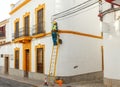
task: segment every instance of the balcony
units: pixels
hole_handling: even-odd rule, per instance
[[[0,32],[0,39],[5,39],[5,32]]]
[[[27,42],[31,40],[33,38],[38,38],[42,37],[46,35],[45,30],[37,25],[33,25],[31,28],[25,28],[27,29],[23,28],[21,28],[20,27],[19,32],[16,32],[12,34],[12,40],[15,42],[22,42],[23,43],[27,41]],[[29,29],[30,31],[27,30]],[[38,27],[39,27],[39,28],[38,29]]]
[[[5,26],[1,26],[0,29],[0,39],[5,39]]]
[[[33,25],[32,28],[32,37],[34,38],[38,38],[44,36],[45,36],[45,31],[43,27],[39,27],[38,25]]]
[[[13,33],[13,34],[12,38],[14,42],[23,42],[21,43],[27,42],[31,40],[31,37],[28,30],[23,29],[25,28],[21,28],[20,27],[19,32],[17,32]]]

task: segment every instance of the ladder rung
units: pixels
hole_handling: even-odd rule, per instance
[[[57,51],[53,51],[52,56],[55,52],[55,55]]]
[[[53,53],[56,53],[57,51],[58,50],[54,50]]]
[[[55,56],[57,55],[52,55],[52,58]]]
[[[54,45],[53,47],[58,47],[58,45]]]
[[[53,46],[51,57],[51,59],[49,71],[49,79],[53,81],[54,81],[55,77],[55,74],[56,70],[55,72],[56,68],[56,64],[58,51],[58,45],[54,45],[56,46]]]

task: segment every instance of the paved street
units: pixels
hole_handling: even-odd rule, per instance
[[[43,81],[35,80],[33,80],[25,78],[18,77],[2,74],[0,74],[0,87],[43,87],[43,83],[45,83]],[[98,81],[100,80],[96,81],[83,81],[72,83],[67,84],[63,84],[63,86],[61,87],[104,87],[103,82],[104,81]],[[55,87],[59,87],[56,83]],[[50,85],[47,87],[52,87]],[[12,80],[9,80],[10,79]]]
[[[61,86],[64,87],[104,87],[103,82],[101,81],[86,81],[88,82],[84,81],[79,82],[73,83],[72,83]],[[56,85],[56,87],[57,87],[57,86]]]
[[[16,81],[3,78],[0,77],[0,87],[36,87],[28,84],[27,84],[19,82]]]
[[[95,81],[92,81],[88,82],[83,82],[82,84],[82,82],[71,84],[71,87],[104,87],[103,83],[101,82],[96,81],[94,82]]]

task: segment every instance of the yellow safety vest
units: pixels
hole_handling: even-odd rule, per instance
[[[53,25],[52,29],[53,31],[57,30],[57,25]]]

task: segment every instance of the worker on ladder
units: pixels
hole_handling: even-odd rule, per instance
[[[52,32],[51,30],[52,33],[53,45],[57,45],[58,43],[58,36],[59,38],[58,31],[58,26],[56,21],[53,21],[52,26]]]

